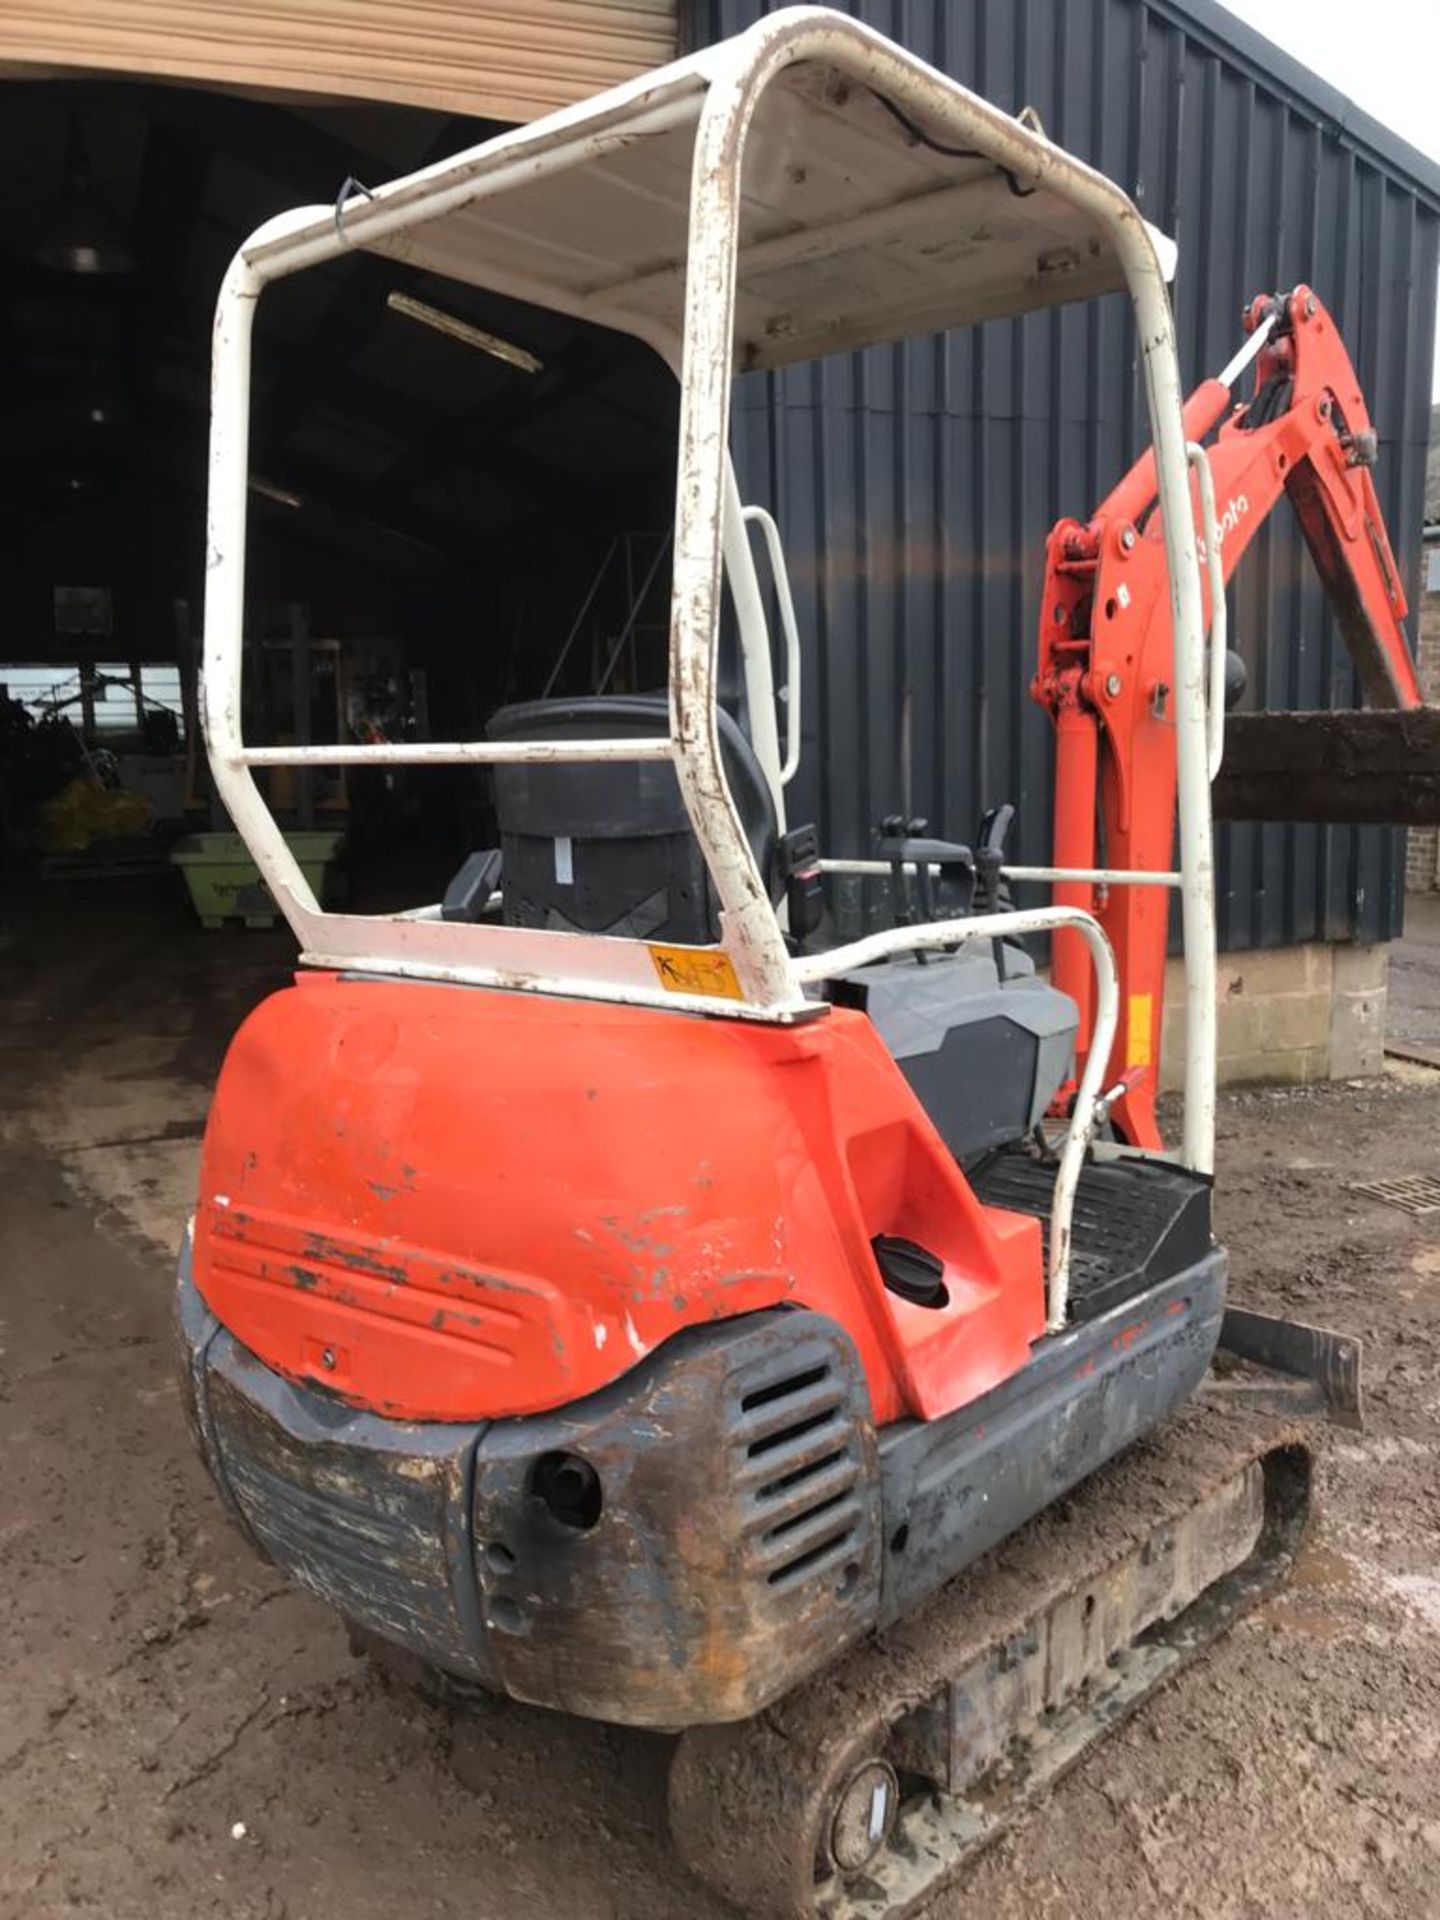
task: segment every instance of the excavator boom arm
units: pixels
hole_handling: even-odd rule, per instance
[[[1214,488],[1223,577],[1226,583],[1274,505],[1288,495],[1371,706],[1412,709],[1423,702],[1403,623],[1408,609],[1371,476],[1377,442],[1355,371],[1331,316],[1307,286],[1288,295],[1254,300],[1244,314],[1251,342],[1223,374],[1197,387],[1184,409],[1187,438],[1206,447]],[[1172,636],[1153,454],[1146,452],[1087,523],[1062,520],[1050,534],[1034,697],[1052,713],[1057,727],[1055,866],[1166,873],[1172,864],[1176,785]],[[1115,948],[1125,1009],[1110,1080],[1124,1089],[1111,1112],[1121,1134],[1139,1146],[1160,1146],[1155,1116],[1169,898],[1162,886],[1059,884],[1056,900],[1096,912]],[[1056,933],[1054,979],[1080,1003],[1082,1060],[1091,1020],[1088,962],[1071,935]],[[1232,397],[1233,378],[1251,360],[1255,367],[1253,395],[1239,404]]]

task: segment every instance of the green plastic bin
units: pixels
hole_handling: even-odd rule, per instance
[[[216,929],[237,918],[250,927],[271,927],[277,920],[276,904],[241,836],[232,830],[191,834],[174,845],[169,859],[183,874],[194,907],[203,927]],[[323,902],[333,883],[333,872],[344,842],[343,832],[317,830],[286,832],[285,840],[317,898]]]

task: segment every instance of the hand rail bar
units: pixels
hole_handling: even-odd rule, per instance
[[[1207,724],[1207,764],[1209,780],[1213,783],[1223,762],[1225,721],[1225,671],[1228,642],[1228,630],[1224,573],[1212,472],[1206,450],[1194,442],[1187,442],[1186,455],[1196,474],[1202,524],[1203,549],[1209,586],[1210,606]]]
[[[1137,870],[1094,868],[1063,868],[1006,864],[1000,870],[1001,878],[1021,883],[1084,883],[1098,885],[1153,885],[1178,889],[1183,878],[1178,872],[1158,870]],[[821,858],[818,865],[822,874],[865,876],[889,876],[894,869],[891,862],[873,858],[838,858]],[[931,863],[931,874],[939,874],[939,866]],[[905,866],[913,869],[915,862],[901,862]]]
[[[240,747],[226,758],[233,766],[320,766],[454,764],[515,764],[673,761],[677,748],[672,737],[631,739],[585,739],[521,742],[400,742]]]
[[[1068,927],[1080,932],[1089,947],[1096,974],[1097,1002],[1093,1036],[1061,1155],[1052,1201],[1047,1282],[1047,1332],[1059,1332],[1064,1327],[1068,1302],[1073,1207],[1081,1169],[1096,1122],[1096,1104],[1109,1063],[1118,1018],[1118,976],[1112,948],[1097,919],[1079,908],[1055,906],[988,914],[883,931],[819,954],[791,959],[792,977],[801,984],[814,984],[847,970],[910,952],[932,951],[977,939],[991,940]]]
[[[798,769],[801,755],[801,649],[786,559],[777,523],[767,509],[757,504],[743,507],[742,517],[746,523],[759,525],[765,540],[779,607],[782,630],[786,641],[786,755],[780,774],[781,785],[788,784]]]

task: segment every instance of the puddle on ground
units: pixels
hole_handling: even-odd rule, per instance
[[[1361,1583],[1357,1563],[1328,1544],[1312,1540],[1301,1549],[1286,1585],[1275,1597],[1271,1605],[1271,1618],[1285,1629],[1323,1640],[1334,1640],[1353,1633],[1353,1621],[1342,1606],[1331,1609],[1335,1600],[1359,1590]]]
[[[1352,1590],[1359,1584],[1356,1564],[1350,1557],[1325,1543],[1309,1542],[1300,1551],[1290,1577],[1288,1591],[1309,1589]]]
[[[1343,1553],[1323,1539],[1306,1545],[1298,1556],[1289,1580],[1272,1603],[1271,1618],[1284,1628],[1327,1641],[1351,1636],[1357,1631],[1354,1610],[1344,1602],[1353,1596],[1363,1608],[1381,1594],[1391,1597],[1426,1633],[1440,1633],[1440,1577],[1428,1572],[1397,1572],[1364,1555]]]

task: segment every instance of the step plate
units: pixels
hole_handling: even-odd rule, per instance
[[[1166,1162],[1136,1157],[1086,1163],[1079,1177],[1072,1221],[1070,1318],[1086,1322],[1202,1259],[1210,1244],[1210,1184],[1202,1177]],[[966,1176],[983,1204],[1039,1217],[1047,1255],[1057,1164],[1038,1160],[1017,1149],[997,1153]]]

